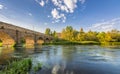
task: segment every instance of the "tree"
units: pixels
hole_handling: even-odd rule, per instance
[[[120,40],[120,32],[114,29],[115,30],[112,30],[106,33],[105,40],[107,42],[119,42]]]
[[[58,37],[56,31],[53,31],[52,35],[55,39],[56,38]]]
[[[50,28],[46,28],[45,34],[47,35],[51,35],[51,31]]]
[[[87,32],[87,35],[86,40],[89,41],[98,41],[97,34],[99,33],[95,32],[94,32],[90,30]]]
[[[73,41],[74,41],[77,33],[78,32],[71,27],[73,26],[67,26],[64,30],[63,28],[61,35],[62,33],[62,38],[66,40]]]
[[[82,27],[80,30],[80,33],[84,33],[84,31]]]
[[[80,41],[85,41],[86,35],[84,32],[83,28],[81,28],[79,33],[77,35],[77,40]]]
[[[101,42],[105,42],[105,37],[106,33],[104,32],[99,32],[97,36],[97,37],[100,43]]]
[[[84,32],[83,28],[80,29],[80,31],[78,31],[74,29],[73,28],[72,26],[68,26],[62,30],[61,37],[63,40],[72,41],[78,41],[76,42],[81,41],[92,41],[107,42],[120,42],[120,31],[116,30],[115,29],[108,32],[98,32],[89,30],[88,32]],[[46,35],[50,35],[57,39],[58,39],[57,36],[57,35],[56,31],[53,31],[53,32],[48,28],[47,28],[45,33]]]

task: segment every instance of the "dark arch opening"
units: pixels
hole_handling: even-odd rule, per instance
[[[0,43],[2,43],[2,40],[0,38]]]
[[[41,37],[39,37],[39,40],[43,40],[43,38]]]
[[[1,29],[4,29],[4,26],[1,26]]]
[[[46,38],[46,40],[49,40],[49,38]]]

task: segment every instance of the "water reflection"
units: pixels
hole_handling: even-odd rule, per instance
[[[0,64],[6,63],[7,61],[7,60],[11,59],[11,55],[13,54],[10,54],[14,52],[14,48],[4,48],[0,47]]]
[[[120,74],[120,49],[118,48],[111,48],[98,46],[94,45],[92,46],[82,45],[70,46],[64,45],[66,46],[41,46],[34,48],[19,48],[15,49],[11,48],[7,49],[1,48],[0,51],[0,63],[4,62],[6,59],[10,59],[12,57],[28,57],[32,58],[33,62],[33,65],[35,65],[40,62],[44,65],[43,66],[41,70],[39,70],[37,74]],[[32,72],[30,73],[32,74]]]

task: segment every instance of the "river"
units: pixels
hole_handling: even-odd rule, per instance
[[[50,45],[44,45],[46,46],[42,46],[35,48],[6,48],[0,47],[0,64],[2,64],[6,62],[6,60],[11,59],[13,57],[17,57],[17,58],[21,57],[24,58],[28,57],[32,59],[33,61],[33,65],[35,65],[40,62],[40,63],[44,64],[42,65],[42,69],[37,72],[37,74],[120,74],[120,48],[118,47],[107,47],[95,45],[61,45],[55,45],[48,46]],[[34,73],[31,70],[30,74]]]

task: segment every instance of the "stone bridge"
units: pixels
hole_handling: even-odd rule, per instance
[[[11,45],[25,43],[26,45],[37,44],[41,44],[45,42],[49,42],[53,39],[52,38],[51,36],[48,36],[42,33],[34,31],[20,27],[9,24],[8,23],[0,22],[0,41],[1,41],[3,45]]]

